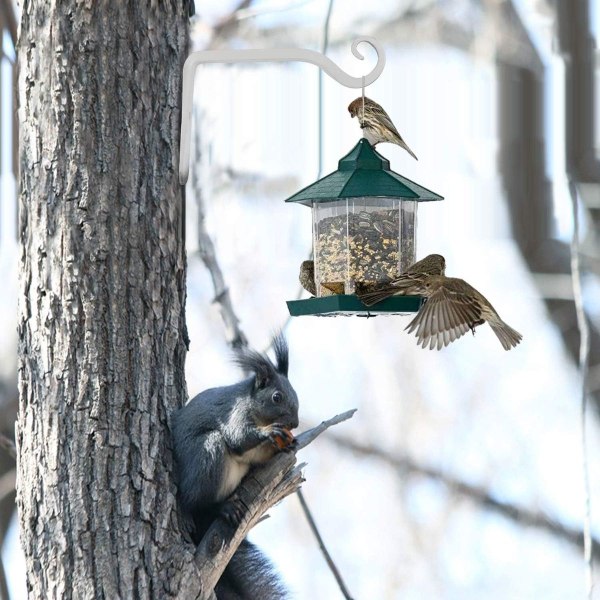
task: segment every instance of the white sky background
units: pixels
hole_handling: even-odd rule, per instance
[[[496,166],[495,74],[492,64],[444,47],[387,47],[387,69],[366,94],[383,104],[420,161],[392,145],[378,146],[394,170],[443,195],[444,202],[420,204],[418,216],[417,256],[438,252],[446,256],[449,274],[465,278],[489,298],[502,317],[525,336],[520,346],[506,353],[487,325],[440,352],[423,350],[403,331],[409,317],[347,318],[294,318],[287,331],[291,350],[290,378],[298,393],[305,427],[354,406],[360,410],[351,422],[338,427],[339,433],[418,460],[490,490],[498,498],[543,511],[571,526],[582,526],[582,499],[578,377],[513,242]],[[304,490],[327,543],[355,598],[566,599],[584,596],[583,560],[577,550],[545,534],[516,527],[510,522],[452,495],[442,486],[421,478],[402,477],[378,461],[354,457],[327,442],[327,433],[300,456],[307,463]],[[211,165],[205,165],[207,218],[242,326],[254,346],[262,349],[288,316],[285,300],[296,297],[298,264],[309,255],[311,240],[310,209],[282,202],[286,197],[317,178],[317,69],[306,65],[214,67],[198,70],[197,105],[204,111],[203,144],[210,147]],[[186,365],[190,397],[206,388],[235,381],[240,375],[231,364],[209,278],[196,253],[194,196],[188,190],[188,325],[192,342]],[[303,519],[296,498],[288,498],[250,536],[274,560],[297,600],[341,597]],[[344,88],[325,76],[324,174],[330,172],[360,137],[359,125],[347,115],[346,105],[361,92]],[[386,13],[388,2],[338,3],[334,5],[332,32],[368,33],[368,20]],[[16,281],[16,244],[7,251],[10,186],[4,166],[2,181],[0,271],[3,281]],[[263,23],[318,24],[325,14],[325,1],[298,2],[296,10],[257,17]],[[595,514],[600,491],[598,424],[591,416],[590,458]],[[226,167],[268,178],[265,182],[240,186],[218,175]],[[569,198],[557,192],[558,232],[569,234]],[[348,49],[329,56],[356,76],[369,70],[352,59]],[[215,19],[226,12],[227,4],[197,1],[197,12],[204,17],[213,10]],[[14,544],[4,555],[8,573],[22,574]],[[555,129],[563,107],[557,102],[550,123],[554,149],[563,147]],[[561,150],[555,150],[549,164],[560,190]],[[3,315],[14,314],[14,296],[0,294]],[[257,8],[283,4],[257,1]]]

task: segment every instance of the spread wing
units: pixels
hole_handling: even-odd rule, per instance
[[[482,318],[480,301],[471,294],[461,292],[445,286],[440,286],[427,300],[406,328],[409,333],[415,332],[419,344],[425,349],[428,344],[430,349],[436,348],[439,350],[484,322]]]
[[[421,284],[426,275],[414,273],[416,274],[406,273],[376,289],[372,289],[364,291],[357,291],[358,298],[367,306],[371,306],[389,297],[396,295],[416,295],[415,286]]]

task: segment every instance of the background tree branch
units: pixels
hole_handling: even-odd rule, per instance
[[[489,491],[482,487],[470,484],[439,469],[424,465],[409,456],[392,453],[370,444],[362,444],[339,434],[332,433],[328,438],[332,443],[355,454],[378,459],[397,470],[399,476],[412,475],[423,477],[441,483],[450,491],[482,508],[497,513],[521,526],[534,528],[581,548],[583,541],[583,532],[579,529],[569,527],[559,522],[540,511],[537,511],[495,498]],[[596,562],[600,562],[600,540],[593,538],[593,557]]]
[[[224,276],[217,257],[213,241],[206,227],[206,211],[201,179],[197,169],[192,169],[191,186],[197,205],[197,228],[198,250],[199,255],[211,277],[215,293],[214,302],[218,304],[225,329],[226,342],[234,349],[240,349],[248,346],[248,341],[240,326],[240,322],[233,307],[228,287],[225,282]],[[202,149],[200,132],[201,128],[202,116],[199,111],[196,111],[195,118],[196,133],[194,143],[194,165],[202,165]]]

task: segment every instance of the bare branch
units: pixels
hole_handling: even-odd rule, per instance
[[[566,541],[580,548],[583,540],[583,534],[581,530],[566,526],[540,511],[534,510],[497,499],[482,487],[466,483],[438,469],[421,464],[412,458],[405,455],[395,455],[373,445],[361,444],[338,434],[332,434],[327,438],[340,447],[359,455],[377,458],[398,470],[399,475],[409,474],[424,477],[443,484],[447,489],[485,509],[495,512],[522,526],[531,527],[553,535],[559,539]],[[600,562],[600,540],[593,539],[593,559]]]
[[[296,451],[305,447],[313,441],[317,437],[330,427],[340,423],[351,418],[358,409],[353,409],[337,415],[302,433],[296,436]]]
[[[353,600],[338,569],[330,555],[326,547],[310,510],[305,500],[301,489],[298,489],[297,495],[310,527],[326,560],[328,565],[334,576],[342,593],[347,600]]]
[[[309,444],[328,428],[350,418],[355,411],[346,411],[297,436],[297,444],[292,451],[280,453],[267,464],[250,472],[244,479],[234,494],[245,508],[244,515],[236,531],[222,519],[218,518],[207,531],[197,548],[195,558],[199,578],[205,585],[201,600],[209,600],[215,586],[233,555],[250,530],[262,517],[264,513],[287,496],[297,491],[304,480],[301,471],[303,464],[296,465],[296,452]]]
[[[192,169],[192,188],[197,202],[198,218],[198,240],[200,256],[211,276],[215,293],[214,301],[219,305],[221,315],[225,328],[226,340],[233,349],[240,349],[248,346],[248,341],[239,324],[239,320],[232,305],[229,289],[225,283],[223,273],[216,255],[214,244],[206,228],[205,219],[205,206],[200,177]],[[201,146],[200,131],[201,115],[197,114],[195,120],[196,126],[195,153],[195,164],[201,164]]]

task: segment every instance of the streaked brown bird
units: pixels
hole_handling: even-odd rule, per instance
[[[345,290],[344,289],[344,282],[321,282],[321,286],[333,293],[335,295],[343,295]]]
[[[403,148],[417,160],[417,157],[403,139],[397,130],[386,111],[376,102],[364,96],[364,112],[363,109],[363,97],[361,96],[350,103],[348,110],[353,119],[357,115],[361,127],[364,131],[364,136],[369,142],[373,146],[379,143],[387,142],[399,145]]]
[[[416,292],[412,291],[415,285],[420,284],[429,277],[436,275],[445,275],[445,261],[444,257],[438,254],[430,254],[421,260],[415,263],[397,278],[383,284],[376,289],[372,289],[363,293],[357,292],[359,299],[367,306],[371,306],[381,301],[386,298],[396,295],[416,295]]]
[[[301,263],[299,276],[299,280],[303,288],[307,291],[313,296],[316,296],[316,290],[314,270],[314,260],[306,260]]]
[[[415,332],[419,344],[424,348],[441,349],[465,334],[469,329],[475,334],[475,328],[487,321],[505,350],[509,350],[521,341],[522,335],[505,323],[500,317],[489,301],[478,291],[462,279],[445,277],[444,275],[433,275],[411,287],[411,294],[426,296],[426,300],[406,329],[410,333]]]

